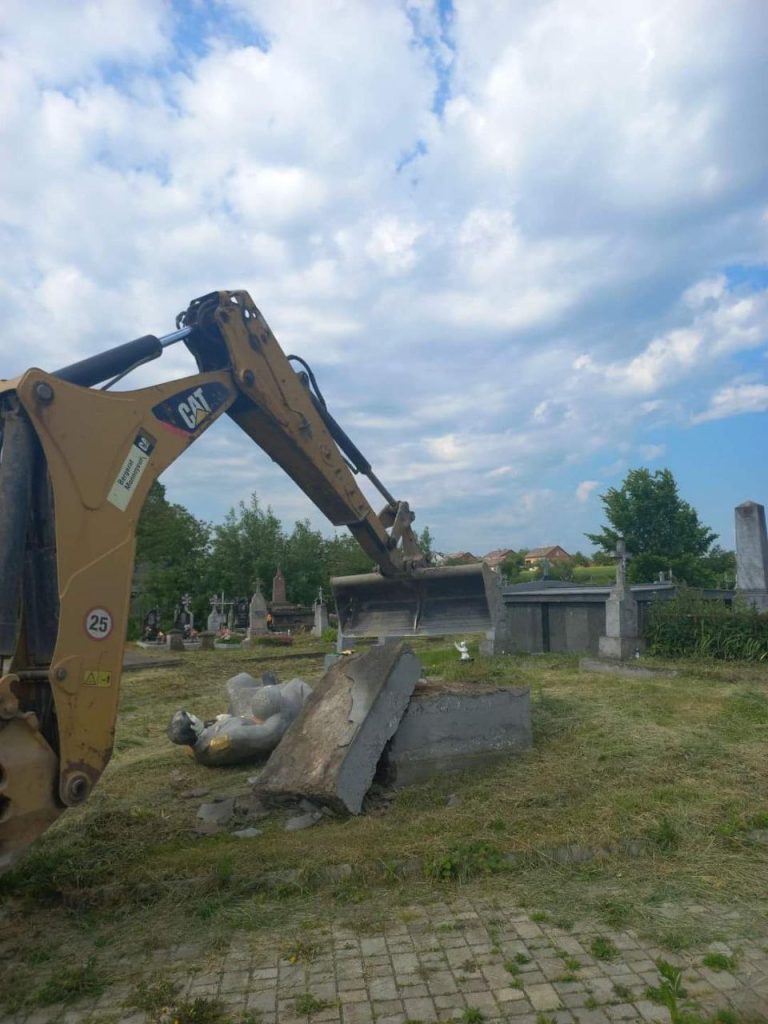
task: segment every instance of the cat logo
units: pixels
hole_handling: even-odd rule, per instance
[[[210,382],[176,394],[152,408],[153,415],[169,430],[189,436],[197,431],[210,421],[212,417],[225,403],[229,404],[234,396],[226,386],[218,382]]]
[[[211,412],[211,408],[205,396],[202,386],[189,394],[186,400],[179,403],[177,407],[178,415],[190,430],[194,430],[198,425],[204,421]]]

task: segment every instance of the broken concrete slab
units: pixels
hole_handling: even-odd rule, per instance
[[[275,801],[291,797],[304,797],[340,812],[360,813],[364,797],[370,786],[384,746],[396,731],[421,673],[420,663],[409,647],[401,642],[391,642],[343,659],[328,670],[258,777],[255,790],[262,797]]]
[[[384,752],[378,777],[389,784],[399,787],[421,782],[445,773],[489,765],[502,758],[528,750],[532,744],[530,690],[523,687],[501,688],[473,684],[469,686],[433,681],[417,687],[393,739]],[[454,806],[459,801],[454,797],[454,803],[449,799],[448,806]]]

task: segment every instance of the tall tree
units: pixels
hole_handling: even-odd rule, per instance
[[[222,524],[214,526],[211,555],[207,580],[211,593],[223,591],[230,597],[249,596],[253,591],[256,579],[261,579],[265,596],[269,598],[272,578],[284,558],[286,539],[280,522],[269,507],[265,512],[261,507],[254,493],[248,503],[241,502],[237,509],[231,509]]]
[[[371,572],[374,568],[374,564],[370,556],[366,554],[354,538],[350,534],[338,534],[326,542],[325,552],[326,568],[329,577],[349,575]]]
[[[328,592],[328,574],[326,564],[326,542],[319,531],[312,530],[308,520],[296,522],[292,532],[285,541],[282,567],[285,575],[288,601],[309,606],[314,601],[321,586]]]
[[[165,487],[155,480],[150,490],[137,525],[135,585],[139,595],[139,610],[145,612],[151,607],[159,607],[164,624],[168,624],[182,594],[188,592],[193,596],[195,612],[200,615],[207,603],[202,582],[206,573],[210,535],[210,525],[197,519],[184,507],[167,500]]]
[[[425,525],[424,529],[417,536],[419,545],[428,563],[431,562],[433,554],[433,538],[428,525]]]
[[[601,498],[608,523],[600,533],[585,535],[604,552],[613,552],[619,537],[623,537],[632,558],[628,574],[631,581],[650,581],[661,571],[671,569],[675,577],[692,585],[707,585],[710,573],[703,561],[717,535],[700,522],[698,515],[691,505],[680,497],[675,479],[668,468],[651,473],[646,467],[629,471],[620,488],[610,488]]]

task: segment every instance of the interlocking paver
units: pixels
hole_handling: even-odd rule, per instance
[[[611,931],[595,922],[579,922],[571,933],[529,917],[514,907],[461,898],[426,908],[408,908],[401,921],[383,925],[380,933],[357,936],[352,930],[334,926],[316,941],[322,952],[313,959],[297,963],[255,945],[248,937],[235,936],[224,953],[193,946],[156,950],[115,970],[115,983],[100,997],[69,1007],[56,1007],[2,1019],[9,1024],[85,1024],[90,1014],[106,1014],[128,1001],[142,979],[157,974],[172,976],[187,999],[202,996],[220,999],[234,1018],[248,1010],[264,1024],[307,1024],[297,1013],[296,998],[305,993],[329,1005],[311,1016],[319,1024],[404,1024],[409,1019],[427,1022],[458,1020],[468,1008],[480,1011],[488,1024],[535,1024],[540,1016],[556,1024],[669,1024],[669,1011],[646,998],[647,987],[660,985],[655,959],[661,957],[683,970],[685,987],[706,1020],[718,1009],[732,1009],[753,1015],[768,1002],[768,944],[765,939],[733,939],[675,955],[660,949],[630,931]],[[590,949],[597,935],[610,939],[619,952],[612,961],[597,960]],[[713,971],[702,964],[707,951],[735,957],[736,965],[731,971]],[[119,1022],[144,1024],[146,1015],[126,1007]],[[712,914],[702,913],[702,923],[712,927]],[[664,914],[674,921],[674,907]]]
[[[559,1008],[562,1004],[559,995],[549,983],[530,985],[525,985],[525,993],[535,1010],[542,1011]]]

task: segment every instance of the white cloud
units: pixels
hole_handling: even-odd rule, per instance
[[[477,549],[548,541],[575,491],[627,466],[632,452],[659,457],[658,431],[762,407],[763,386],[743,377],[768,335],[768,290],[734,283],[731,268],[768,262],[764,168],[768,122],[754,116],[764,95],[763,5],[757,0],[722,5],[710,0],[636,0],[497,4],[459,0],[448,23],[432,2],[315,4],[309,0],[225,0],[213,18],[205,4],[176,5],[160,0],[78,0],[29,4],[7,0],[0,13],[0,142],[10,158],[0,164],[0,299],[4,313],[1,373],[11,376],[33,363],[54,367],[141,333],[166,331],[191,298],[216,288],[248,287],[284,347],[312,360],[331,406],[392,489],[425,510],[443,548],[469,546],[462,529],[481,531]],[[221,448],[201,442],[167,478],[202,514],[213,515],[254,488],[287,517],[309,509],[289,482],[243,438],[221,427]],[[181,347],[129,379],[137,386],[193,370]],[[227,488],[195,487],[214,473]]]
[[[711,396],[708,409],[692,417],[692,423],[700,423],[748,413],[768,412],[768,384],[748,383],[726,385]]]
[[[581,503],[585,503],[596,488],[600,486],[599,481],[593,480],[584,480],[578,484],[575,493],[576,499]]]
[[[666,450],[666,444],[649,444],[640,446],[639,450],[642,457],[645,462],[655,461],[665,454]]]
[[[698,376],[727,355],[760,347],[768,342],[768,291],[746,296],[725,291],[719,282],[713,287],[713,280],[704,280],[689,288],[683,296],[683,305],[695,307],[693,319],[654,338],[630,359],[600,364],[591,355],[582,353],[572,363],[574,371],[593,378],[593,384],[636,395],[655,394],[669,389],[688,377]]]

